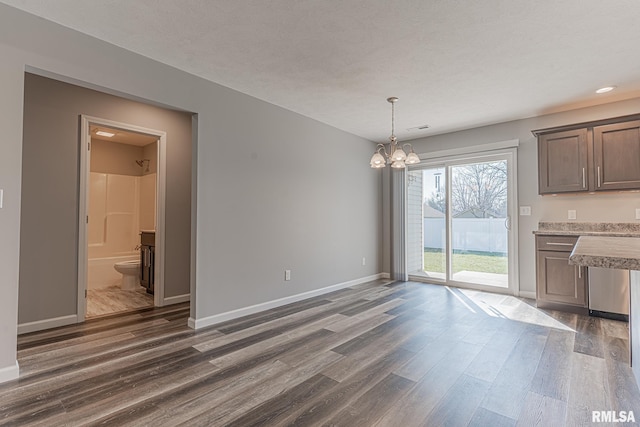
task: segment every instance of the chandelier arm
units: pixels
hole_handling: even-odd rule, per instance
[[[385,158],[387,158],[391,155],[386,151],[386,147],[384,144],[380,143],[378,143],[376,148],[376,152],[381,154],[385,156]],[[382,153],[379,151],[382,150]]]

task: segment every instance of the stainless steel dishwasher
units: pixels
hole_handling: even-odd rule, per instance
[[[592,267],[588,267],[589,287],[589,311],[591,315],[601,317],[609,318],[617,320],[628,321],[629,315],[629,270]]]

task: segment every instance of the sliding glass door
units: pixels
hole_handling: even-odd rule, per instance
[[[418,165],[408,171],[407,197],[408,203],[408,262],[410,275],[427,280],[477,288],[499,288],[508,290],[515,281],[515,236],[512,220],[515,207],[514,192],[513,153],[445,159],[437,163]]]

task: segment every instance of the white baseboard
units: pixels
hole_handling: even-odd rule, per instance
[[[190,294],[184,294],[182,295],[175,296],[171,297],[168,297],[164,298],[163,306],[181,303],[190,301]]]
[[[216,324],[237,318],[256,313],[303,300],[345,288],[384,278],[382,273],[341,283],[295,295],[254,305],[199,319],[189,318],[188,322],[188,326],[194,329],[199,329]]]
[[[532,299],[536,300],[536,292],[534,291],[519,291],[518,295],[520,297]]]
[[[390,279],[390,273],[380,273],[380,275],[379,273],[380,279]]]
[[[22,334],[68,325],[78,323],[78,318],[76,314],[71,315],[37,321],[20,324],[18,326],[18,335]]]
[[[18,378],[19,376],[19,366],[17,361],[16,361],[14,366],[9,366],[4,368],[0,368],[0,383],[7,382]]]

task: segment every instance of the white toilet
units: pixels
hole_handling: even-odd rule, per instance
[[[133,260],[131,261],[127,261],[119,262],[114,264],[114,269],[122,274],[121,289],[126,290],[134,290],[138,289],[139,284],[140,262],[139,260]]]

